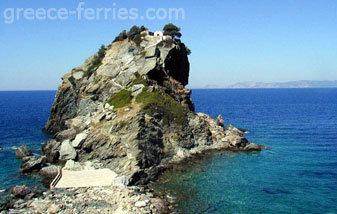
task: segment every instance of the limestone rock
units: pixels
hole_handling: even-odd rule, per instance
[[[22,164],[20,170],[20,172],[24,173],[28,173],[33,171],[40,170],[43,161],[43,157],[38,158],[34,156],[30,156],[28,157],[24,157],[22,160]]]
[[[137,201],[135,204],[136,207],[145,207],[147,204],[147,202],[143,201]]]
[[[52,178],[56,177],[58,173],[58,167],[56,166],[50,166],[42,168],[39,172],[40,175],[43,176],[47,177]]]
[[[21,159],[28,156],[32,156],[33,155],[30,149],[25,145],[21,146],[17,149],[17,150],[15,154],[15,155],[17,159]]]
[[[76,130],[72,128],[62,131],[56,135],[56,138],[58,141],[62,141],[68,139],[73,139],[76,135]]]
[[[76,151],[72,146],[69,140],[66,140],[62,142],[59,153],[60,153],[60,159],[63,160],[73,160],[75,159],[77,155]]]
[[[143,89],[145,86],[142,84],[138,84],[131,87],[132,96],[134,96],[134,97],[141,93]]]
[[[78,134],[74,140],[72,142],[72,146],[75,148],[80,148],[82,144],[86,138],[87,137],[87,133],[81,133],[79,134]]]

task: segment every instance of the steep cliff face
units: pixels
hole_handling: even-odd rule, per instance
[[[126,40],[113,43],[103,50],[86,60],[83,65],[74,69],[69,73],[63,76],[63,82],[59,89],[48,122],[43,130],[55,134],[54,138],[48,141],[43,147],[43,152],[49,162],[61,162],[69,160],[82,161],[96,161],[103,167],[108,167],[121,176],[126,176],[131,184],[146,183],[171,164],[208,150],[221,149],[246,149],[248,141],[243,137],[243,133],[235,128],[225,129],[222,124],[207,115],[194,113],[194,106],[190,96],[192,92],[184,87],[188,82],[190,66],[185,45],[172,39],[163,41],[163,37],[155,37],[144,33],[139,47],[131,41]]]

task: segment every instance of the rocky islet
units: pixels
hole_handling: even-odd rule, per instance
[[[232,126],[224,127],[224,120],[221,115],[216,119],[202,113],[195,113],[190,90],[184,87],[188,84],[190,68],[187,48],[181,41],[168,37],[151,35],[146,29],[139,33],[141,40],[139,44],[127,39],[115,42],[106,47],[102,47],[98,53],[90,57],[80,66],[63,76],[63,81],[58,90],[52,110],[44,131],[55,135],[42,146],[42,157],[34,157],[28,148],[23,146],[18,149],[16,156],[22,159],[21,172],[40,171],[41,176],[52,177],[57,173],[57,166],[77,162],[82,163],[93,162],[96,168],[109,168],[117,174],[119,179],[109,187],[95,187],[48,191],[41,197],[25,201],[17,200],[10,208],[14,210],[55,213],[90,213],[94,212],[113,213],[168,213],[170,206],[166,199],[158,198],[151,193],[150,189],[142,187],[155,179],[167,169],[174,165],[212,150],[227,150],[260,151],[264,146],[248,142],[243,131]],[[16,187],[24,192],[25,187]]]

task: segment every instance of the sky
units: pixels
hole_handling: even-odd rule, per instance
[[[11,9],[17,14],[18,8],[47,9],[53,8],[57,9],[64,8],[70,10],[76,10],[80,1],[68,0],[32,0],[28,1],[10,0],[0,0],[0,90],[56,90],[60,83],[63,75],[83,63],[85,59],[96,52],[101,44],[110,44],[121,31],[135,25],[144,25],[153,31],[162,29],[165,24],[172,22],[182,28],[182,40],[192,51],[190,58],[191,67],[189,88],[200,88],[211,85],[219,87],[223,87],[239,82],[250,81],[277,82],[303,80],[337,80],[337,0],[205,0],[201,1],[189,0],[172,0],[168,1],[156,0],[125,0],[121,1],[95,0],[83,1],[83,8],[124,8],[128,9],[137,8],[140,14],[152,7],[158,10],[163,7],[167,12],[171,8],[183,8],[185,16],[176,20],[162,17],[154,19],[100,19],[90,20],[74,16],[67,19],[26,20],[21,16],[10,24],[4,23],[9,21]]]

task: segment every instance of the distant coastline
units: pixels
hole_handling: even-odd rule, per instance
[[[246,82],[242,82],[236,83],[232,85],[227,86],[213,85],[207,85],[204,87],[198,89],[270,89],[285,88],[283,89],[289,88],[287,89],[296,88],[337,88],[337,82],[336,80],[332,81],[316,81],[306,80],[303,80],[299,81],[277,82],[272,82],[268,83],[264,82],[256,82],[252,81]]]

